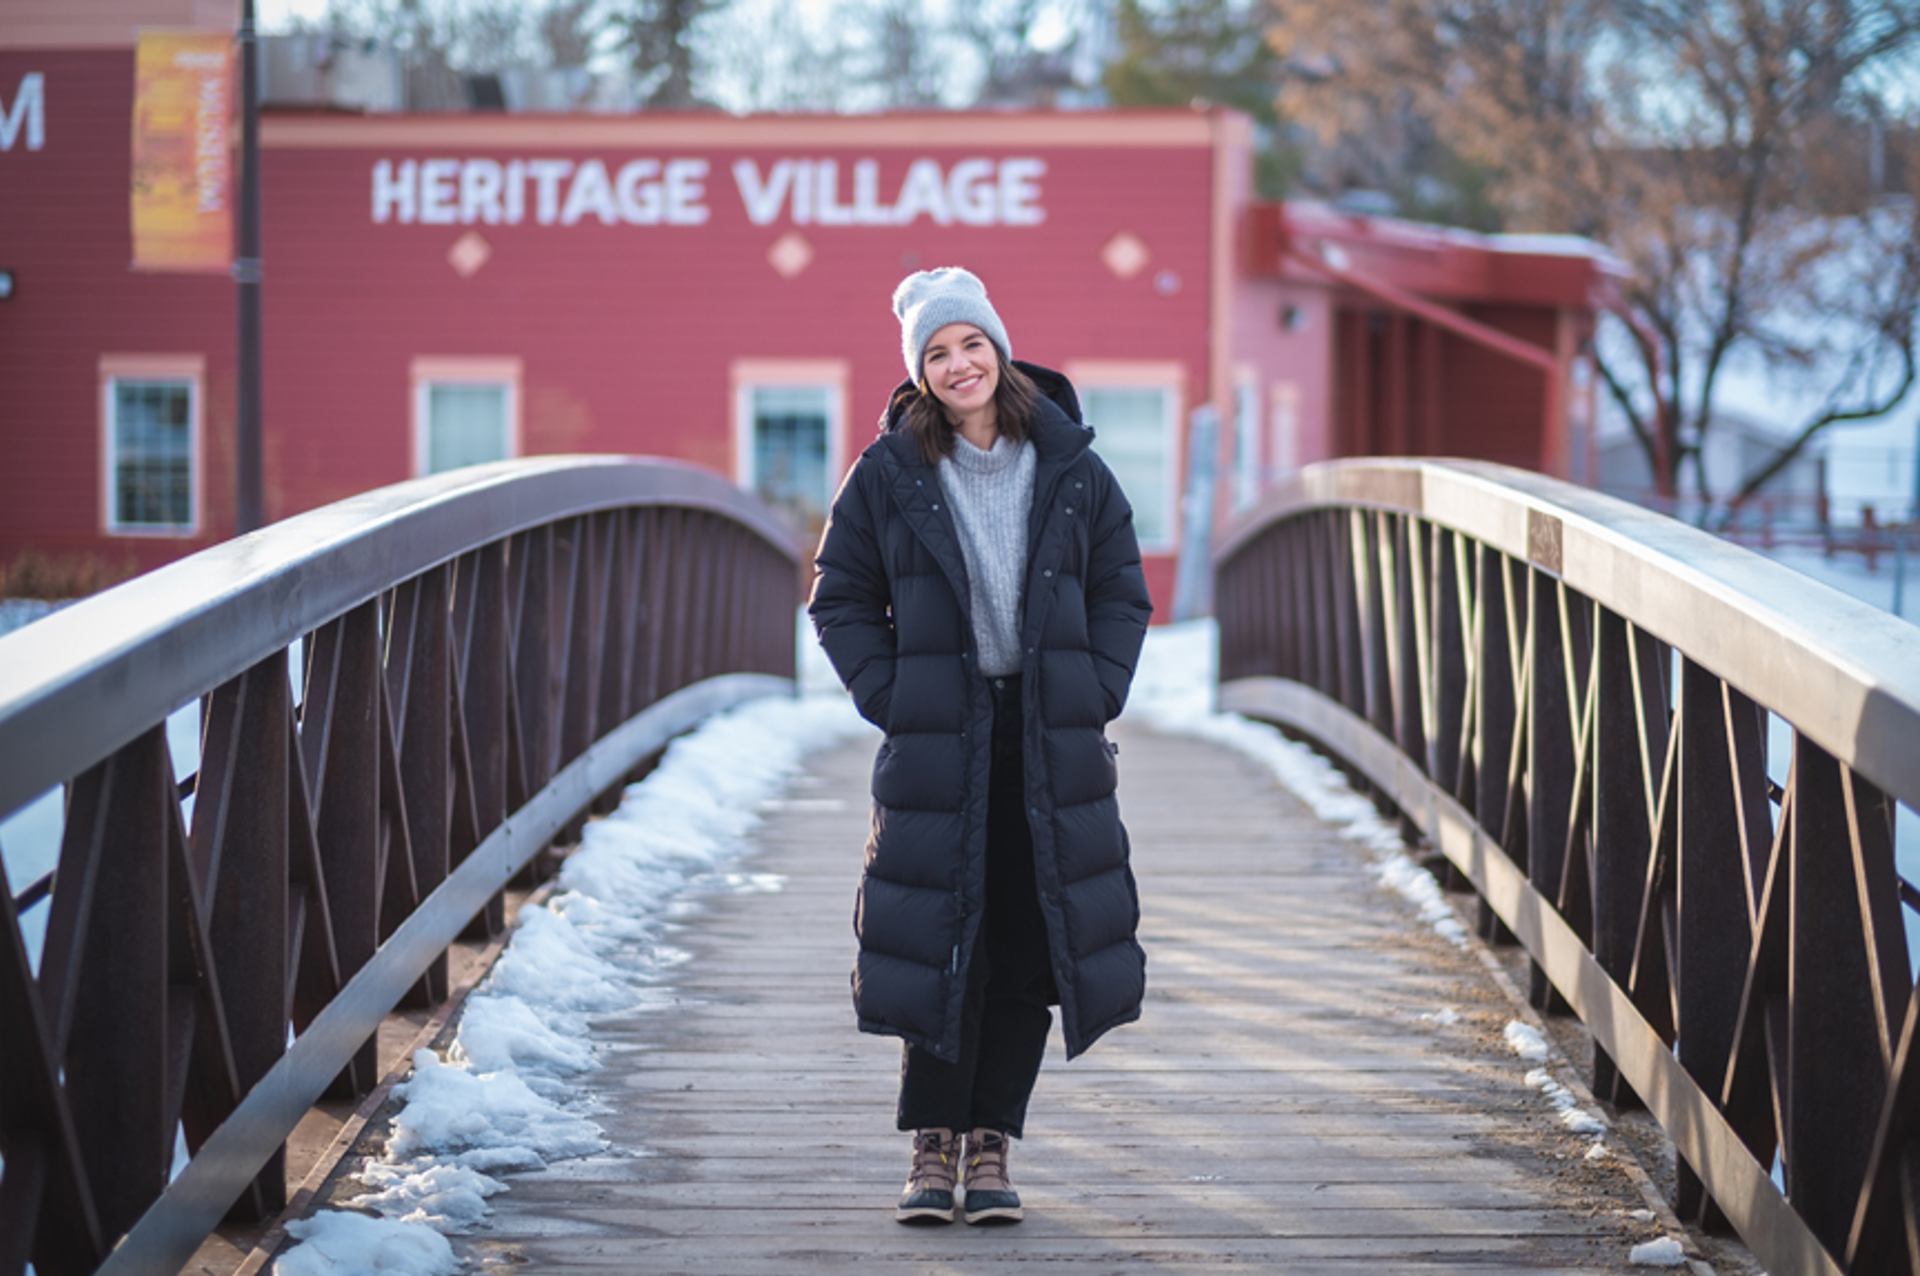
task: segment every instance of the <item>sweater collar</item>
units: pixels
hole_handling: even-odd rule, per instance
[[[1026,443],[1016,443],[1003,435],[998,437],[990,450],[983,450],[956,434],[954,450],[948,458],[954,469],[973,475],[988,477],[1007,473],[1016,468],[1028,450]]]

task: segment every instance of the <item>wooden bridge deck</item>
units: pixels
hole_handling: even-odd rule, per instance
[[[616,1153],[513,1178],[490,1227],[458,1242],[487,1271],[523,1264],[542,1272],[860,1273],[965,1272],[1031,1265],[1066,1271],[1630,1272],[1629,1247],[1658,1234],[1636,1181],[1616,1163],[1585,1161],[1586,1140],[1566,1131],[1499,1037],[1513,1008],[1476,953],[1443,942],[1374,879],[1366,852],[1339,840],[1256,764],[1215,745],[1122,725],[1122,799],[1141,883],[1150,990],[1145,1016],[1070,1065],[1060,1061],[1058,1030],[1012,1168],[1029,1210],[1025,1224],[1005,1229],[904,1229],[890,1219],[908,1148],[891,1126],[898,1043],[855,1033],[847,997],[852,891],[865,829],[868,741],[824,755],[765,826],[751,869],[785,877],[780,892],[710,897],[675,942],[693,954],[674,982],[682,1007],[605,1025],[609,1064],[589,1081]],[[1458,1023],[1421,1018],[1451,1005]]]

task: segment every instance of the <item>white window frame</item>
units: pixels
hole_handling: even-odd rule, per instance
[[[850,369],[847,361],[835,359],[736,359],[730,365],[732,416],[732,477],[743,490],[754,493],[757,481],[753,432],[755,391],[771,389],[826,389],[827,416],[826,490],[822,495],[822,511],[828,511],[843,476],[846,463],[845,437],[848,408]]]
[[[1260,385],[1256,368],[1249,364],[1237,364],[1234,370],[1233,389],[1234,416],[1233,423],[1233,457],[1231,507],[1234,511],[1244,511],[1257,503],[1266,485],[1266,471],[1262,465],[1263,420]]]
[[[204,411],[206,356],[191,354],[103,354],[98,362],[100,454],[102,459],[100,487],[101,512],[100,525],[104,533],[118,537],[179,539],[198,536],[204,528]],[[188,521],[183,524],[126,524],[118,520],[116,420],[117,386],[120,381],[174,381],[187,383],[189,399]]]
[[[1276,380],[1268,386],[1267,408],[1269,451],[1267,474],[1269,483],[1276,484],[1285,480],[1300,469],[1300,386],[1292,380]]]
[[[411,473],[417,477],[427,475],[429,458],[430,392],[435,385],[496,386],[504,388],[506,401],[506,459],[522,456],[522,359],[506,356],[418,356],[410,363],[410,405]]]
[[[1186,366],[1177,360],[1078,360],[1067,362],[1062,371],[1084,397],[1088,389],[1150,389],[1164,391],[1165,415],[1163,438],[1165,459],[1162,478],[1162,496],[1166,519],[1165,536],[1151,539],[1141,535],[1139,542],[1142,553],[1172,553],[1177,547],[1181,530],[1180,495],[1185,472]],[[1096,419],[1088,422],[1096,431],[1096,447],[1100,422]]]

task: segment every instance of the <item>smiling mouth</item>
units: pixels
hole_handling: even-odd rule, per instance
[[[965,392],[980,384],[985,379],[981,374],[955,381],[951,384],[950,388],[958,392]]]

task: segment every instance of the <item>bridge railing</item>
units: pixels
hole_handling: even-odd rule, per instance
[[[500,930],[504,887],[552,871],[544,849],[676,734],[734,701],[792,688],[798,573],[794,530],[719,477],[670,461],[551,457],[476,467],[367,493],[204,552],[51,615],[0,640],[0,818],[65,790],[56,867],[0,894],[0,1274],[176,1270],[224,1216],[267,1218],[284,1203],[284,1139],[318,1097],[361,1095],[377,1083],[372,1033],[395,1006],[435,1004],[448,996],[448,945]],[[198,764],[183,768],[168,747],[168,716],[196,702],[201,710]],[[36,970],[28,941],[44,936]]]
[[[1534,963],[1535,1004],[1578,1012],[1595,1040],[1594,1091],[1615,1103],[1645,1103],[1680,1154],[1679,1210],[1710,1227],[1730,1222],[1772,1272],[1920,1272],[1920,1006],[1914,976],[1915,855],[1920,853],[1920,630],[1751,553],[1653,513],[1538,475],[1475,462],[1355,461],[1315,466],[1236,526],[1215,558],[1222,708],[1275,722],[1318,741],[1400,811],[1479,893],[1483,935],[1524,943]]]

